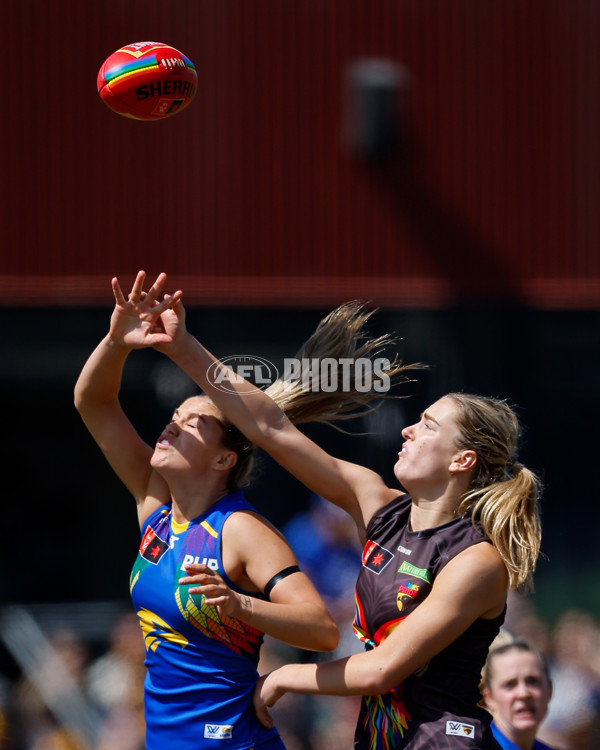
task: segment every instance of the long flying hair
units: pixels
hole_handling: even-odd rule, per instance
[[[366,330],[366,324],[376,310],[367,310],[362,303],[350,302],[339,306],[322,319],[314,332],[294,356],[298,360],[334,360],[337,364],[338,383],[344,381],[350,387],[333,391],[323,387],[327,373],[320,371],[309,388],[305,388],[301,379],[283,376],[274,381],[265,391],[277,404],[294,424],[314,422],[333,424],[359,417],[377,408],[384,398],[399,397],[393,390],[394,386],[409,379],[406,374],[411,370],[423,368],[421,364],[404,365],[395,354],[373,375],[369,389],[359,391],[356,387],[357,375],[355,362],[360,359],[386,359],[385,355],[397,342],[390,333],[372,338]],[[228,420],[224,420],[224,445],[237,453],[238,461],[229,476],[228,488],[231,492],[247,483],[253,467],[255,448]],[[389,378],[389,390],[377,390],[383,378]]]

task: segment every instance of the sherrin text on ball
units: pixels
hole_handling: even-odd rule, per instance
[[[194,97],[197,89],[197,74],[194,64],[186,55],[168,44],[147,41],[129,44],[112,53],[101,66],[97,76],[97,88],[101,98],[110,109],[123,116],[139,120],[158,120],[170,117],[187,107]]]

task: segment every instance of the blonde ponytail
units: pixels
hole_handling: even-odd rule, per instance
[[[457,447],[474,450],[477,454],[477,462],[471,490],[464,496],[458,510],[459,514],[469,513],[474,521],[478,521],[500,554],[508,570],[510,587],[525,590],[533,589],[532,578],[540,551],[541,539],[541,526],[538,503],[541,492],[541,483],[537,475],[514,459],[520,430],[516,414],[504,401],[461,393],[448,394],[459,406],[458,426],[461,432]]]
[[[483,530],[498,550],[508,570],[510,587],[527,590],[533,589],[532,577],[540,551],[541,537],[541,525],[537,503],[539,482],[535,474],[525,467],[515,464],[515,476],[511,479],[493,484],[487,489],[474,490],[468,493],[463,500],[473,518],[479,520]]]

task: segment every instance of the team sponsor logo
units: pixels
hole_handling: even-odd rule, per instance
[[[402,595],[408,596],[412,598],[416,597],[420,588],[420,585],[407,581],[400,583],[398,590],[398,593]]]
[[[158,537],[150,526],[144,534],[140,547],[140,553],[144,559],[156,565],[169,548],[168,543]]]
[[[462,722],[452,721],[446,721],[446,735],[474,738],[475,736],[475,729],[474,725],[467,724]]]
[[[369,540],[366,544],[363,552],[362,563],[364,567],[377,574],[381,573],[394,557],[394,554],[390,551],[373,541]]]
[[[411,564],[404,560],[403,562],[398,570],[399,573],[403,573],[408,574],[413,577],[419,578],[427,582],[431,581],[430,580],[430,572],[426,569],[419,568]]]
[[[204,738],[218,740],[231,739],[233,734],[233,725],[212,724],[206,723],[204,727]]]
[[[420,585],[407,581],[400,583],[397,594],[397,606],[399,611],[402,612],[406,605],[407,605],[414,599],[415,599],[420,589]]]
[[[212,570],[217,571],[218,569],[218,562],[216,559],[212,558],[193,556],[187,553],[184,558],[181,566],[181,570],[185,570],[186,566],[192,564],[203,564],[207,566]]]
[[[399,545],[397,549],[399,552],[408,556],[409,556],[412,554],[412,550],[410,550],[401,545]]]

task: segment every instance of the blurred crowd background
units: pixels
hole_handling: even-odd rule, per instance
[[[144,654],[142,635],[133,610],[96,607],[96,628],[69,607],[30,611],[16,607],[5,611],[2,623],[4,641],[13,648],[22,668],[10,678],[3,674],[0,684],[0,750],[144,750],[143,690]],[[548,658],[554,690],[549,710],[537,736],[560,750],[594,750],[600,746],[600,624],[588,610],[565,607],[551,624],[540,615],[532,599],[513,593],[509,601],[505,630],[534,642]],[[312,495],[305,510],[290,519],[284,530],[297,552],[302,567],[312,577],[339,624],[341,640],[333,654],[319,655],[289,647],[267,636],[258,671],[265,672],[285,662],[336,658],[360,651],[362,645],[351,632],[353,587],[361,554],[353,522],[344,512]],[[288,694],[271,710],[288,750],[351,750],[360,698],[320,697]],[[37,644],[28,658],[22,658],[26,642]],[[46,624],[46,634],[37,631],[39,621]],[[102,636],[109,622],[108,639]]]
[[[5,428],[2,451],[5,518],[0,567],[0,750],[142,750],[143,647],[128,597],[128,575],[140,540],[133,505],[74,412],[71,392],[81,365],[106,330],[112,305],[110,279],[117,274],[126,288],[139,269],[169,273],[168,290],[183,287],[190,329],[218,355],[262,356],[280,368],[331,308],[356,298],[381,309],[372,319],[372,334],[396,332],[401,360],[429,364],[396,400],[351,428],[370,437],[358,440],[323,427],[306,429],[332,453],[369,465],[389,482],[402,428],[442,394],[458,389],[509,399],[525,426],[520,459],[543,476],[543,543],[533,596],[511,599],[507,627],[540,645],[552,664],[554,695],[541,737],[564,750],[599,748],[600,617],[598,535],[600,508],[595,480],[600,409],[600,4],[587,0],[105,0],[23,0],[0,3],[5,102],[0,122],[2,179],[0,267],[0,376]],[[248,498],[285,533],[337,617],[343,635],[338,654],[359,648],[351,632],[353,585],[360,554],[346,522],[262,455]],[[199,83],[197,97],[183,113],[159,123],[137,123],[109,112],[96,94],[96,74],[105,57],[124,44],[152,39],[174,45],[196,63]],[[123,378],[122,403],[145,439],[152,443],[191,384],[153,351],[132,356]],[[285,697],[273,712],[289,750],[350,750],[357,701]],[[267,640],[260,670],[286,660],[316,658]]]

